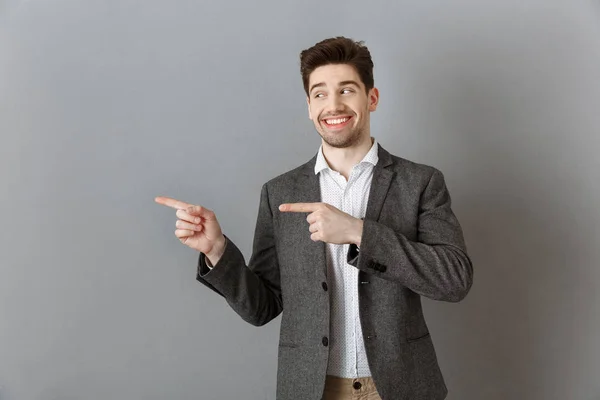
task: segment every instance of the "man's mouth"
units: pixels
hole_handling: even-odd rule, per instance
[[[343,116],[345,117],[329,118],[323,119],[323,121],[326,126],[326,127],[336,129],[344,127],[349,124],[349,123],[352,118],[353,117],[347,116]]]

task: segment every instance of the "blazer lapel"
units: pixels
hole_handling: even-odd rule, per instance
[[[314,169],[317,157],[315,156],[302,167],[302,173],[296,183],[296,194],[298,202],[311,203],[321,202],[321,196],[319,176],[314,173]],[[301,248],[306,249],[308,258],[313,261],[319,276],[322,278],[327,276],[326,253],[325,243],[320,241],[315,242],[310,238],[310,234],[305,220],[308,214],[302,213],[303,225],[305,232],[301,237],[302,242],[297,244]]]
[[[365,218],[370,220],[377,221],[379,217],[385,198],[387,194],[394,174],[388,167],[393,164],[392,156],[379,144],[378,153],[378,162],[374,169]]]

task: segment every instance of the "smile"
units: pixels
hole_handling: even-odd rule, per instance
[[[327,127],[336,128],[340,128],[346,126],[352,118],[353,117],[341,117],[343,118],[338,118],[324,119],[323,121]]]

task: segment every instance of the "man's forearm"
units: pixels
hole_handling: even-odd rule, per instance
[[[373,221],[367,221],[359,257],[357,251],[351,246],[348,255],[348,263],[367,272],[375,274],[384,279],[398,282],[418,293],[431,299],[449,301],[459,301],[466,295],[471,286],[473,273],[471,261],[466,252],[462,236],[458,231],[453,235],[446,236],[444,241],[441,237],[433,243],[427,243],[410,241],[403,235],[380,223]]]

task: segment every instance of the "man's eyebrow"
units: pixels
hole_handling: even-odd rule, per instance
[[[326,86],[324,82],[320,82],[320,83],[313,84],[310,89],[309,92],[309,93],[313,91],[314,89],[318,87],[322,87]]]
[[[351,80],[347,80],[339,83],[339,86],[356,85],[354,86],[360,87],[360,85],[355,81]]]
[[[360,86],[356,81],[352,80],[345,80],[347,81],[342,81],[338,83],[338,86],[342,86],[353,85],[357,87],[361,87]],[[313,91],[314,89],[318,87],[322,87],[326,86],[325,82],[319,82],[321,83],[317,83],[311,86],[309,93]]]

